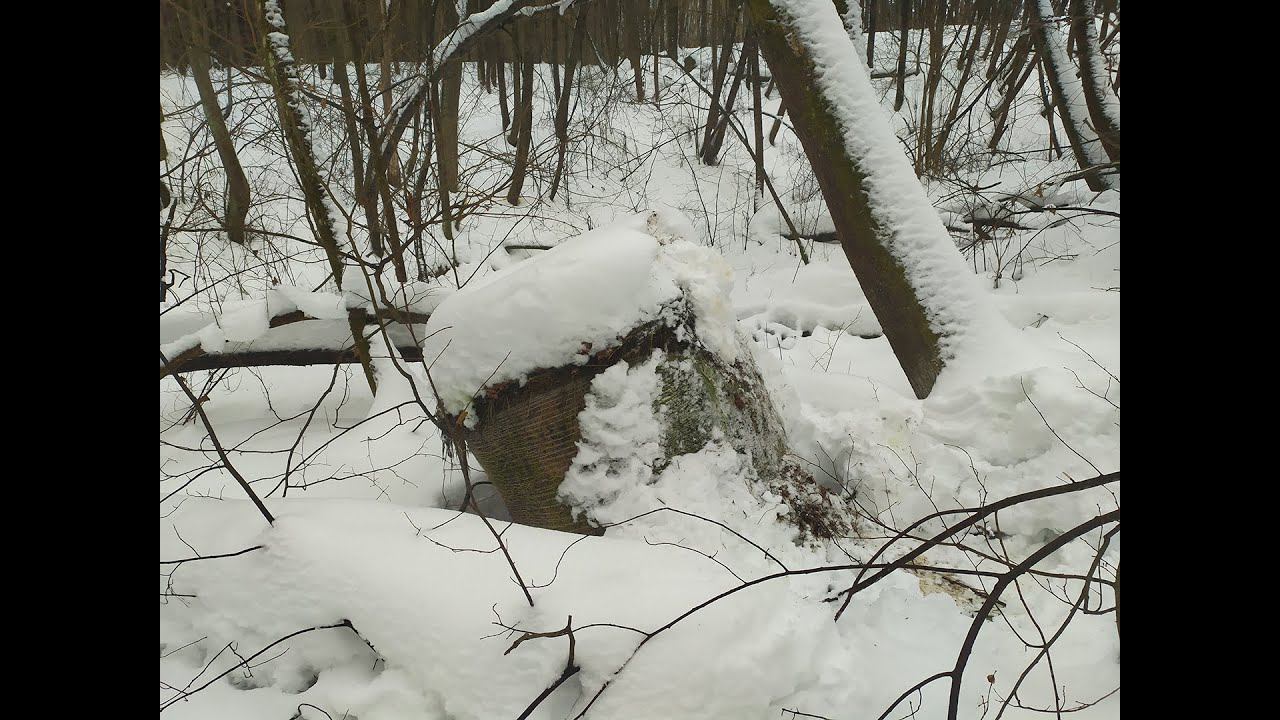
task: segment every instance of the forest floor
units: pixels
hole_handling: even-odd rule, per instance
[[[584,70],[566,189],[552,202],[542,198],[555,160],[549,70],[540,66],[533,172],[520,207],[489,201],[465,220],[451,247],[437,233],[428,264],[459,260],[456,267],[421,286],[440,296],[545,251],[504,249],[505,245],[548,245],[655,210],[690,241],[716,250],[734,271],[729,303],[774,396],[794,451],[821,481],[858,507],[861,520],[851,537],[797,543],[776,496],[745,483],[731,456],[711,448],[610,508],[617,518],[666,505],[717,521],[661,512],[586,539],[507,523],[496,497],[484,501],[535,601],[531,608],[484,523],[458,511],[464,483],[438,432],[409,402],[404,385],[389,382],[373,397],[357,365],[200,372],[187,376],[237,470],[252,482],[278,521],[269,527],[218,459],[173,379],[161,381],[161,561],[253,550],[238,556],[161,565],[161,704],[172,718],[513,719],[564,671],[570,647],[578,670],[531,717],[573,718],[607,681],[589,718],[703,718],[876,717],[913,684],[951,668],[991,577],[898,572],[855,596],[838,623],[832,617],[855,571],[812,572],[760,583],[696,613],[636,648],[653,631],[720,592],[777,571],[867,561],[893,529],[940,510],[967,506],[1119,470],[1119,194],[1049,181],[1074,169],[1070,153],[1052,158],[1032,82],[999,156],[981,153],[986,109],[974,109],[973,163],[944,177],[926,178],[926,191],[1018,341],[944,379],[925,401],[913,395],[839,245],[813,243],[807,266],[780,230],[769,196],[755,194],[752,160],[730,133],[717,166],[700,165],[694,145],[707,102],[672,63],[664,61],[661,103],[635,103],[627,74]],[[961,688],[961,717],[995,717],[1038,650],[1073,615],[1047,660],[1034,664],[1004,716],[1040,718],[1057,703],[1079,720],[1119,717],[1119,639],[1114,616],[1072,611],[1080,583],[1043,576],[1021,580],[979,637]],[[258,298],[275,283],[314,289],[327,271],[309,236],[289,168],[265,141],[242,150],[259,203],[250,224],[280,233],[239,248],[210,233],[178,231],[170,241],[170,265],[188,276],[176,297],[192,297],[162,316],[162,343]],[[970,544],[1020,560],[1055,536],[1118,503],[1118,487],[1020,505],[973,532]],[[483,93],[468,65],[462,93],[463,185],[499,187],[509,173],[508,156],[494,94]],[[785,126],[764,160],[775,187],[803,231],[823,229],[823,202],[794,134]],[[176,113],[165,126],[172,158],[182,158],[200,111],[190,79],[161,75],[161,106]],[[263,86],[240,85],[232,122],[246,131],[273,127],[274,111]],[[1100,538],[1095,532],[1039,565],[1046,572],[1080,573],[1087,569]],[[945,717],[946,680],[911,695],[890,717]],[[1017,228],[995,228],[985,241],[964,221],[1000,205],[1017,209]],[[988,571],[999,565],[941,546],[919,563]],[[909,147],[924,74],[914,76],[894,126]],[[181,221],[198,228],[200,197],[175,190]],[[509,650],[523,631],[554,633],[571,617],[575,635],[532,638]],[[1110,578],[1119,550],[1118,534],[1102,560]],[[750,137],[749,92],[736,113]],[[893,80],[875,80],[891,111]],[[335,142],[324,150],[339,168],[345,151]],[[213,169],[189,183],[219,184]]]

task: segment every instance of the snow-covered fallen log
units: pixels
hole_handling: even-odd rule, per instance
[[[425,324],[438,297],[422,288],[401,309],[373,303],[358,293],[314,292],[292,287],[275,287],[262,298],[225,304],[220,313],[170,311],[160,316],[160,378],[176,372],[237,367],[326,364],[358,362],[351,332],[352,323],[373,328],[385,323],[394,344],[408,360],[420,360]]]

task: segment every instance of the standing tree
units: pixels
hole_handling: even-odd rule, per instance
[[[1109,158],[1114,162],[1120,162],[1120,104],[1112,89],[1109,75],[1100,47],[1097,28],[1094,23],[1095,8],[1093,0],[1070,0],[1071,28],[1079,58],[1084,97],[1093,126]]]
[[[894,104],[894,112],[900,110],[905,100],[905,87],[908,35],[911,13],[911,0],[898,0],[901,35],[899,43],[896,76],[896,90]]]
[[[228,238],[235,243],[243,245],[246,241],[246,219],[250,203],[250,187],[236,153],[231,134],[226,125],[210,75],[210,46],[206,22],[210,15],[202,2],[197,4],[197,11],[190,14],[186,26],[188,37],[188,59],[211,136],[223,168],[227,183],[225,210],[225,225]]]
[[[263,0],[264,37],[266,42],[266,64],[287,144],[297,169],[305,201],[317,241],[326,253],[336,287],[341,291],[344,267],[338,240],[339,211],[330,199],[324,182],[320,175],[313,148],[311,116],[304,102],[282,10],[277,0]],[[351,315],[350,324],[355,351],[360,360],[370,389],[376,392],[376,381],[368,342],[364,335],[364,317],[362,313]]]
[[[1040,55],[1045,74],[1066,135],[1080,169],[1087,172],[1085,179],[1090,189],[1097,192],[1111,188],[1115,185],[1111,175],[1105,175],[1092,169],[1108,163],[1109,159],[1097,135],[1087,122],[1090,117],[1085,101],[1085,92],[1080,79],[1076,77],[1074,65],[1068,57],[1061,34],[1052,23],[1053,11],[1049,0],[1031,0],[1028,4],[1033,38]]]

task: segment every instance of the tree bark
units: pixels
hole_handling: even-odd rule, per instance
[[[764,194],[765,172],[764,164],[763,117],[760,74],[759,50],[757,41],[752,49],[750,63],[751,78],[753,94],[753,123],[755,151],[755,184],[756,188],[755,201],[759,200]],[[758,202],[756,202],[753,210],[758,209]]]
[[[781,127],[783,118],[786,112],[785,102],[780,101],[778,109],[768,137],[769,143],[772,146],[776,144],[776,137]]]
[[[1071,31],[1076,40],[1085,100],[1093,126],[1111,162],[1120,162],[1120,111],[1119,102],[1110,88],[1110,78],[1099,46],[1097,29],[1094,24],[1094,0],[1071,0],[1070,13],[1072,18]]]
[[[311,137],[312,127],[309,113],[304,105],[282,10],[276,0],[263,0],[263,35],[267,45],[265,54],[267,74],[271,81],[286,141],[295,164],[317,241],[326,252],[336,287],[341,291],[344,267],[338,243],[336,210],[327,196],[327,189],[319,174]],[[376,392],[376,380],[368,351],[361,352],[363,325],[352,319],[350,323],[354,342],[371,391]]]
[[[436,70],[439,75],[439,104],[435,127],[435,144],[438,155],[440,188],[449,192],[457,192],[459,188],[458,141],[459,113],[459,103],[463,64],[458,60]],[[451,3],[446,0],[444,7],[444,27],[451,29],[457,26],[459,22],[456,10]]]
[[[793,126],[818,180],[845,254],[917,397],[927,397],[946,362],[941,337],[929,318],[940,309],[926,305],[927,297],[915,284],[903,263],[901,249],[890,251],[899,244],[897,222],[884,208],[869,201],[870,177],[851,153],[833,99],[825,95],[812,53],[792,16],[775,8],[769,0],[746,0],[762,51],[773,73],[782,98],[790,110]],[[832,22],[837,21],[834,6],[822,6],[815,0],[799,6],[783,5],[796,12],[831,13]],[[908,171],[905,158],[898,158],[895,176]],[[848,51],[851,58],[857,55],[850,42]],[[970,282],[969,278],[956,276],[955,282]],[[956,267],[963,271],[957,257]],[[939,224],[938,232],[946,235]]]
[[[531,135],[533,100],[533,89],[534,63],[525,61],[522,68],[522,90],[523,96],[520,100],[518,109],[519,117],[516,124],[520,127],[512,175],[507,197],[508,203],[514,206],[518,204],[526,177],[531,141]]]
[[[876,29],[876,12],[878,0],[868,0],[867,5],[867,10],[865,14],[867,21],[867,29],[866,33],[867,41],[867,53],[866,64],[868,69],[874,71],[875,66],[874,49]]]
[[[1109,161],[1098,137],[1086,122],[1088,114],[1081,95],[1085,94],[1081,83],[1075,76],[1075,68],[1067,58],[1060,33],[1046,19],[1053,15],[1049,0],[1029,0],[1032,36],[1041,57],[1044,72],[1075,159],[1081,170],[1105,164]],[[1114,186],[1111,178],[1091,171],[1085,178],[1089,188],[1096,193]]]
[[[996,150],[1007,127],[1008,116],[1017,95],[1039,63],[1038,55],[1031,48],[1029,38],[1024,35],[1015,42],[1014,50],[1017,51],[1020,46],[1024,49],[1013,56],[1012,65],[1004,79],[1001,101],[993,113],[995,125],[987,147],[992,150]]]
[[[1120,585],[1120,579],[1121,561],[1117,559],[1115,582],[1114,586],[1116,613],[1117,635],[1120,636],[1120,602],[1121,604],[1120,596],[1121,592]]]
[[[578,59],[581,55],[587,24],[587,13],[585,7],[580,9],[576,20],[571,48],[565,66],[564,82],[558,99],[555,120],[555,130],[557,138],[557,163],[553,178],[549,196],[554,201],[562,179],[568,142],[568,130],[571,98],[575,74],[578,66]]]
[[[251,199],[248,182],[235,150],[234,143],[223,117],[218,101],[218,97],[210,76],[210,54],[207,33],[202,24],[203,19],[194,19],[198,27],[191,31],[192,39],[188,55],[193,78],[195,82],[207,123],[227,181],[227,190],[225,200],[225,224],[228,237],[232,242],[243,245],[246,241],[246,219]]]
[[[679,8],[679,0],[661,0],[665,3],[666,31],[666,55],[674,61],[680,62],[678,56],[680,19]]]
[[[626,28],[623,40],[624,51],[633,70],[636,96],[636,102],[641,103],[645,101],[644,71],[641,51],[642,41],[643,17],[640,7],[640,0],[621,0],[623,4]]]
[[[728,27],[728,32],[721,43],[719,60],[714,64],[711,81],[711,102],[708,111],[708,117],[704,132],[702,145],[703,151],[710,144],[712,136],[718,126],[720,104],[719,101],[720,95],[731,57],[732,39],[736,32],[736,24],[737,16],[735,12]]]
[[[981,43],[983,29],[989,9],[989,3],[983,0],[977,0],[975,4],[976,17],[970,27],[973,36],[967,38],[960,51],[961,63],[961,75],[953,90],[952,100],[932,148],[933,154],[932,167],[942,168],[946,161],[946,147],[953,129],[959,118],[961,104],[964,98],[963,91],[973,74],[973,65]]]
[[[897,65],[897,77],[894,107],[895,112],[900,110],[905,100],[906,63],[908,42],[908,32],[910,21],[910,10],[911,0],[898,0],[900,15],[899,14],[901,33]]]
[[[716,165],[728,124],[731,121],[736,95],[743,79],[746,74],[747,61],[749,57],[755,50],[756,40],[754,36],[748,36],[738,60],[729,92],[723,106],[723,112],[709,143],[703,149],[703,162],[708,165]]]
[[[495,69],[499,98],[499,102],[502,124],[502,129],[505,131],[509,128],[511,120],[508,104],[505,63],[498,60],[491,62]]]
[[[377,257],[382,257],[386,252],[382,241],[378,211],[377,194],[368,187],[365,178],[366,169],[362,148],[363,142],[357,117],[355,97],[351,88],[347,65],[353,61],[363,73],[363,56],[356,49],[353,27],[354,22],[342,0],[332,0],[335,15],[343,21],[344,29],[339,35],[334,63],[334,75],[339,87],[354,176],[355,195],[365,214],[370,251]]]
[[[379,94],[382,99],[384,117],[389,121],[392,115],[393,103],[391,90],[392,70],[392,44],[391,19],[388,13],[390,8],[384,6],[383,0],[376,0],[375,5],[377,9],[376,17],[379,27],[378,31],[381,37],[381,51],[379,81]],[[392,154],[385,168],[386,179],[394,187],[401,187],[399,156]]]

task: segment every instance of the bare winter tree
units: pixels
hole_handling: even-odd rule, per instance
[[[338,229],[341,216],[328,194],[328,190],[319,173],[313,147],[311,116],[300,88],[295,61],[291,51],[283,13],[276,0],[263,0],[263,35],[265,39],[268,74],[271,80],[282,127],[302,185],[302,189],[317,240],[327,256],[335,286],[342,290],[344,267]],[[363,315],[352,315],[350,324],[353,341],[370,389],[376,390],[376,379],[364,330]]]
[[[1085,100],[1093,126],[1111,161],[1120,163],[1120,114],[1119,101],[1112,89],[1110,78],[1100,47],[1097,28],[1094,21],[1095,9],[1093,0],[1072,0],[1070,4],[1071,28],[1080,64],[1080,76],[1083,87]]]
[[[1074,156],[1081,170],[1087,172],[1086,180],[1091,190],[1100,191],[1114,187],[1113,175],[1102,173],[1096,169],[1108,163],[1109,159],[1097,134],[1090,125],[1085,92],[1074,65],[1068,57],[1062,35],[1053,22],[1053,10],[1049,0],[1029,0],[1028,4],[1033,38],[1040,55],[1052,96]]]
[[[210,50],[207,6],[206,2],[196,2],[191,9],[184,27],[188,37],[190,67],[209,129],[226,177],[227,187],[225,207],[226,212],[225,221],[227,236],[233,242],[243,245],[246,241],[246,219],[250,204],[250,188],[236,152],[234,141],[227,127],[210,74]]]

